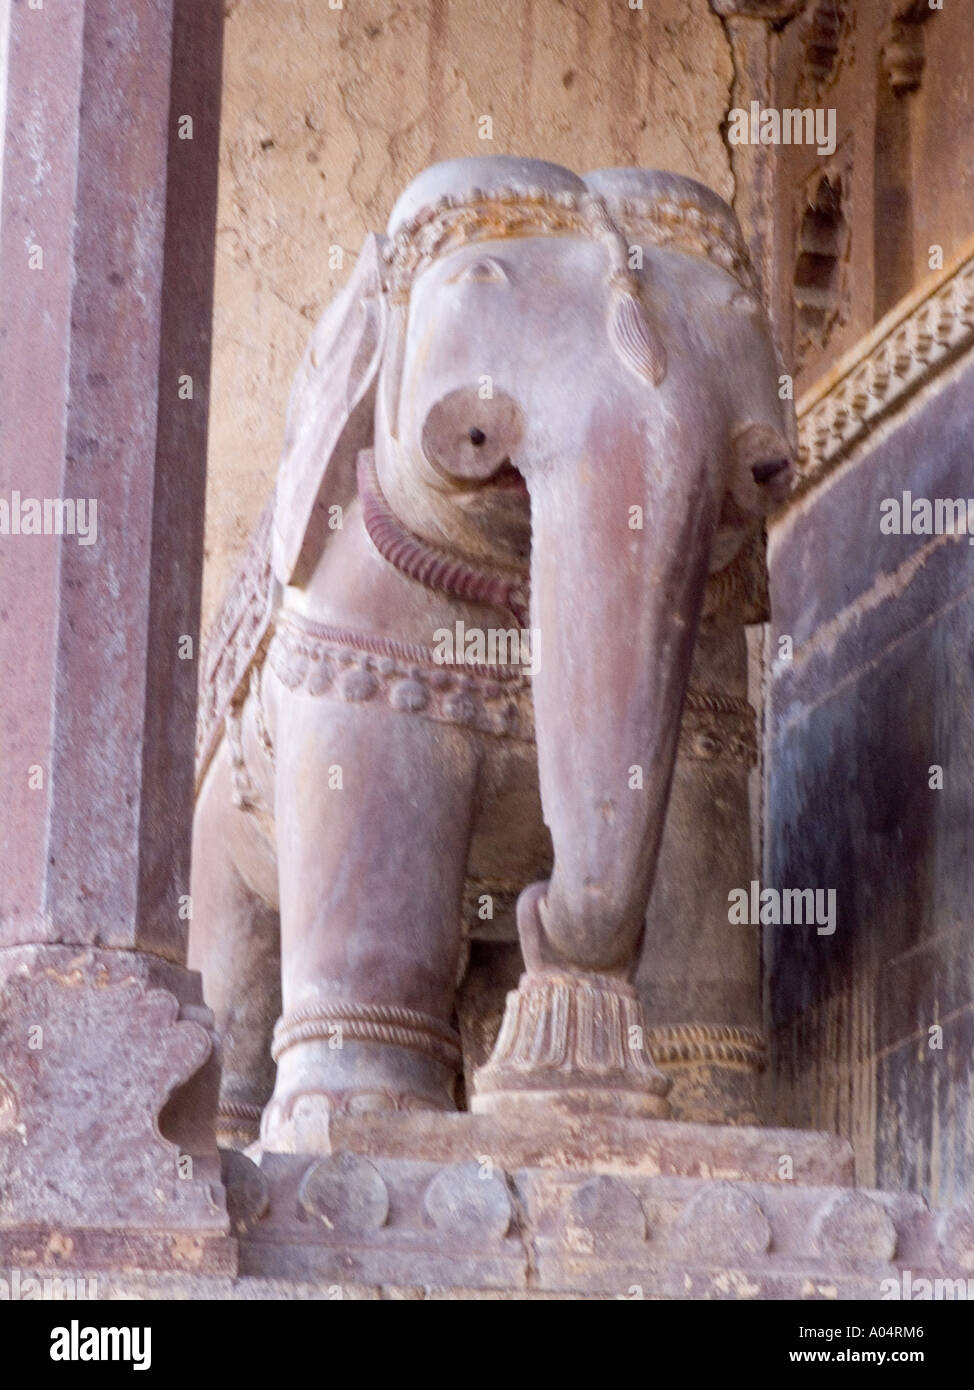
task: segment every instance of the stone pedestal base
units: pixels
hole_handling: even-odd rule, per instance
[[[415,1115],[346,1117],[335,1122],[328,1156],[265,1154],[258,1167],[238,1153],[225,1155],[229,1210],[240,1245],[241,1279],[230,1296],[243,1296],[248,1279],[274,1297],[272,1280],[318,1288],[320,1297],[371,1297],[379,1290],[422,1289],[422,1296],[796,1299],[881,1298],[898,1280],[974,1276],[974,1206],[933,1214],[919,1196],[854,1189],[849,1145],[824,1134],[590,1117],[525,1123],[519,1117]]]
[[[0,1086],[0,1265],[34,1266],[79,1261],[84,1269],[177,1269],[211,1273],[234,1272],[236,1265],[213,1131],[217,1076],[213,1058],[212,1017],[202,1002],[198,974],[143,953],[33,944],[0,951],[0,1019],[3,1023]]]
[[[476,1113],[501,1113],[514,1107],[543,1107],[545,1114],[598,1114],[661,1117],[669,1114],[665,1097],[670,1084],[654,1064],[646,1042],[646,1023],[634,988],[612,977],[543,970],[525,972],[517,989],[507,996],[505,1014],[494,1050],[487,1064],[476,1072],[471,1108]]]

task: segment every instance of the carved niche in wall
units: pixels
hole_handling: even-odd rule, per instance
[[[796,365],[800,367],[815,353],[824,349],[836,327],[847,320],[849,307],[848,267],[852,220],[849,191],[851,186],[851,153],[848,146],[826,165],[815,170],[800,186],[796,202],[795,267],[793,277],[793,346]]]

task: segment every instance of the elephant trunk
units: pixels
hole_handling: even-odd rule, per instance
[[[554,847],[554,868],[548,885],[531,885],[519,903],[519,924],[528,968],[558,967],[626,976],[634,964],[642,934],[663,825],[694,641],[717,514],[713,462],[678,423],[669,421],[667,438],[651,439],[638,421],[614,419],[608,410],[593,422],[581,457],[528,480],[532,495],[532,620],[542,639],[534,689],[541,796]]]

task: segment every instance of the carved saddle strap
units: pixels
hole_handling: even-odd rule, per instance
[[[226,718],[246,692],[249,673],[261,661],[271,635],[274,605],[271,560],[271,535],[274,501],[272,496],[258,521],[240,568],[207,639],[203,660],[203,676],[200,684],[197,727],[196,788],[198,792],[214,752],[224,732]]]
[[[393,511],[381,490],[373,457],[370,451],[363,450],[357,457],[358,488],[367,532],[380,554],[400,571],[426,587],[456,598],[485,603],[511,612],[521,628],[527,628],[529,621],[529,599],[527,579],[507,578],[480,568],[416,536],[406,528]]]

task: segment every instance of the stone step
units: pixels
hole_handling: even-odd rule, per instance
[[[454,1162],[341,1150],[325,1156],[266,1154],[258,1168],[241,1154],[226,1155],[225,1181],[243,1277],[325,1283],[343,1297],[347,1288],[417,1286],[432,1290],[469,1288],[511,1297],[543,1294],[621,1298],[889,1298],[918,1280],[956,1279],[974,1293],[974,1204],[934,1214],[920,1196],[856,1189],[846,1185],[593,1170],[592,1165],[557,1166],[551,1153],[545,1166],[501,1165],[488,1153]]]
[[[332,1119],[329,1136],[331,1152],[348,1151],[371,1157],[403,1158],[450,1164],[487,1158],[499,1169],[554,1168],[570,1171],[770,1182],[847,1186],[854,1184],[854,1154],[848,1142],[828,1133],[790,1129],[724,1126],[604,1116],[551,1117],[531,1114],[530,1123],[508,1116],[418,1111],[410,1113],[382,1113]]]

